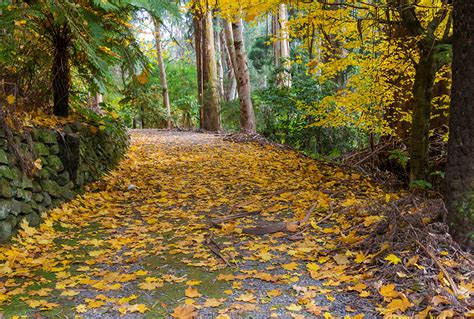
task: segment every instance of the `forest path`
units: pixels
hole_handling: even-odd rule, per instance
[[[201,318],[280,318],[326,317],[365,314],[365,318],[378,316],[373,298],[378,290],[363,283],[367,269],[363,264],[365,256],[359,251],[350,250],[348,245],[360,239],[354,230],[358,227],[363,230],[378,220],[367,216],[356,207],[387,195],[367,179],[309,159],[297,153],[271,146],[225,142],[220,135],[143,130],[132,132],[132,146],[120,166],[100,181],[90,186],[84,194],[52,211],[39,228],[24,227],[9,247],[4,247],[0,257],[8,262],[0,265],[0,273],[5,280],[0,280],[0,312],[7,318],[17,315],[72,318],[76,315],[86,318],[168,318],[192,318],[196,315]],[[295,222],[271,234],[257,235],[245,234],[252,225],[303,220],[309,212],[310,218],[298,226]],[[223,223],[222,229],[208,225],[210,218],[231,216],[238,213],[251,213],[247,216]],[[380,294],[375,300],[382,301]]]

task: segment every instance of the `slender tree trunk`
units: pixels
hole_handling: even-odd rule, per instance
[[[219,92],[220,100],[225,100],[224,83],[224,68],[222,56],[222,50],[220,36],[221,31],[216,30],[214,35],[215,43],[216,54],[217,58],[216,59],[218,78],[218,88]],[[221,20],[221,19],[219,18],[216,20],[219,25]]]
[[[238,92],[236,72],[235,65],[236,67],[236,57],[232,25],[230,22],[224,21],[224,31],[226,43],[228,58],[228,62],[229,67],[232,71],[232,75],[233,80],[231,84],[230,93],[229,91],[230,100],[235,100],[238,96]]]
[[[200,128],[203,129],[203,110],[204,100],[203,102],[204,94],[204,87],[203,83],[204,83],[203,53],[202,32],[203,34],[202,25],[202,14],[196,11],[195,10],[193,18],[194,32],[194,36],[196,59],[197,78],[198,88],[198,99],[200,107],[200,117],[199,115],[200,123]]]
[[[203,64],[203,68],[207,73],[207,78],[205,73],[203,84],[204,93],[203,106],[203,129],[210,131],[220,131],[220,111],[218,87],[217,66],[215,52],[212,13],[209,11],[204,14],[203,33],[204,54]]]
[[[160,81],[162,89],[163,106],[166,110],[166,115],[167,129],[171,129],[172,124],[171,123],[171,109],[169,97],[169,93],[165,66],[163,58],[161,42],[160,24],[161,24],[159,19],[153,16],[153,20],[155,29],[155,43],[157,59],[158,64],[160,73]]]
[[[422,52],[422,55],[416,68],[415,79],[413,87],[413,101],[414,107],[412,115],[411,140],[410,145],[410,168],[411,166],[410,177],[411,181],[418,180],[426,180],[428,176],[429,135],[430,125],[431,107],[432,91],[436,69],[435,71],[433,56],[431,52]]]
[[[291,66],[290,61],[289,36],[287,28],[288,17],[287,6],[286,4],[280,4],[278,8],[278,12],[273,16],[273,33],[276,38],[276,40],[273,45],[274,49],[274,53],[275,65],[280,70],[277,76],[277,85],[280,87],[291,87],[292,82],[290,70]]]
[[[452,95],[450,114],[450,135],[448,145],[448,160],[446,172],[446,180],[447,184],[446,191],[448,206],[448,221],[453,238],[462,245],[471,249],[474,249],[474,64],[471,60],[474,56],[474,14],[474,1],[454,1],[453,18],[454,23],[453,44],[453,57],[452,68],[453,72]]]
[[[228,21],[222,20],[222,24],[223,30],[220,35],[221,42],[222,58],[222,64],[226,66],[227,82],[225,86],[225,101],[231,101],[235,99],[236,95],[237,85],[234,72],[230,55],[228,43],[227,44],[225,33],[225,28]]]
[[[53,35],[54,49],[54,58],[52,68],[52,83],[54,103],[53,112],[55,116],[63,116],[65,117],[69,115],[69,101],[70,79],[70,69],[69,60],[70,54],[69,52],[71,43],[70,32],[69,28],[65,22],[63,25],[56,27]]]
[[[240,130],[244,133],[256,133],[256,123],[254,111],[251,99],[251,91],[247,57],[245,49],[243,34],[243,25],[240,19],[233,23],[232,22],[233,39],[234,43],[235,65],[234,69],[236,75],[240,104]]]

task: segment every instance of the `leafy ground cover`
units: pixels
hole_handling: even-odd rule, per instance
[[[361,174],[309,159],[296,152],[270,145],[224,141],[220,135],[175,132],[133,131],[130,151],[119,167],[71,202],[49,212],[40,227],[32,228],[25,224],[11,244],[0,247],[0,310],[5,318],[21,317],[148,318],[284,318],[325,317],[375,318],[386,316],[426,317],[432,314],[443,318],[469,315],[467,306],[473,287],[471,258],[446,241],[429,241],[430,234],[441,237],[445,230],[436,229],[437,222],[436,206],[427,206],[402,193],[389,193]],[[416,213],[428,211],[416,225]]]

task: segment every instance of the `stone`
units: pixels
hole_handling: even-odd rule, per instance
[[[61,172],[64,170],[64,166],[60,158],[56,155],[51,155],[47,157],[48,166],[57,172]]]
[[[51,197],[48,193],[44,192],[42,194],[44,199],[43,200],[43,205],[46,207],[50,207],[52,205],[52,201]]]
[[[35,142],[37,143],[34,143],[34,149],[37,156],[47,156],[49,155],[49,151],[45,144],[39,142]]]
[[[33,212],[33,209],[30,203],[20,202],[21,204],[21,212],[25,214],[29,214],[29,213]]]
[[[10,223],[12,227],[13,230],[17,224],[18,220],[18,218],[17,217],[13,215],[9,215],[5,220],[5,221]]]
[[[26,174],[22,174],[21,178],[13,181],[12,184],[14,186],[17,188],[32,190],[33,190],[33,180],[29,178]]]
[[[17,189],[16,198],[25,202],[26,203],[30,202],[32,199],[33,194],[32,193],[31,191],[23,189]]]
[[[0,177],[3,177],[9,180],[14,180],[18,178],[18,176],[17,172],[14,168],[10,168],[9,166],[4,165],[0,165]]]
[[[53,197],[57,197],[56,198],[62,197],[62,189],[55,181],[49,180],[43,180],[40,182],[43,190]]]
[[[53,131],[45,129],[36,129],[34,133],[36,139],[46,144],[53,144],[57,143],[56,138],[56,133]]]
[[[43,168],[37,172],[37,177],[40,179],[48,180],[50,177],[50,173],[47,169]]]
[[[38,203],[39,203],[43,202],[44,198],[44,196],[40,193],[34,193],[33,196],[33,200]]]
[[[57,143],[55,144],[50,145],[49,149],[50,153],[54,155],[58,155],[60,152],[59,146]]]
[[[57,181],[60,186],[64,186],[68,184],[70,181],[70,177],[68,172],[66,171],[64,171],[59,174],[58,175]]]
[[[7,164],[9,163],[8,156],[6,151],[2,149],[0,149],[0,164]]]
[[[33,212],[24,216],[24,218],[28,221],[29,225],[29,226],[34,227],[39,225],[41,221],[41,219],[39,215],[35,212]]]
[[[9,222],[7,221],[0,221],[0,243],[9,239],[12,233],[13,228]]]
[[[32,186],[33,184],[32,191],[36,193],[38,192],[41,192],[42,191],[41,184],[40,186],[39,182],[35,181],[33,181]]]
[[[2,178],[0,178],[0,197],[6,198],[10,198],[14,196],[10,182],[6,179]]]
[[[10,214],[17,216],[23,211],[23,203],[14,199],[10,199],[4,200],[0,199],[0,220],[4,219]]]

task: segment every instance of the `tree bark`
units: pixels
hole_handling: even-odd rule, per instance
[[[446,172],[446,191],[448,207],[448,221],[453,238],[466,248],[474,249],[474,64],[472,60],[474,53],[474,15],[474,1],[459,0],[454,2],[453,17],[454,26],[453,39],[453,60],[452,64],[453,76],[449,125],[450,135],[448,143],[448,160]]]
[[[199,113],[200,124],[200,128],[203,129],[203,110],[204,86],[203,87],[204,80],[203,55],[202,30],[202,14],[195,9],[193,17],[194,34],[194,38],[196,58],[197,79],[198,87],[198,101],[200,106]]]
[[[218,78],[218,88],[220,99],[221,100],[225,100],[224,83],[224,67],[222,55],[222,50],[220,36],[221,31],[216,30],[214,36],[216,53],[217,59],[216,59]],[[221,19],[217,18],[219,19],[216,20],[219,25],[221,20]]]
[[[159,19],[153,16],[153,20],[155,29],[155,43],[157,59],[158,64],[160,73],[160,81],[162,89],[163,106],[166,111],[166,117],[167,129],[171,129],[172,124],[171,121],[171,109],[169,97],[169,93],[167,79],[166,70],[163,58],[161,42],[160,24],[161,24]]]
[[[410,181],[421,180],[427,180],[429,169],[428,165],[429,145],[429,139],[432,93],[434,80],[436,72],[432,52],[421,52],[422,55],[416,68],[415,79],[413,87],[413,104],[414,106],[412,116],[411,136],[410,147]]]
[[[234,72],[229,49],[229,45],[226,40],[226,33],[225,28],[228,22],[224,20],[222,23],[223,30],[220,36],[221,40],[222,60],[223,60],[222,64],[226,66],[227,72],[226,70],[227,76],[227,82],[225,86],[225,101],[233,101],[236,97],[237,89],[237,85]]]
[[[212,13],[208,9],[208,12],[204,13],[203,34],[204,53],[203,68],[208,74],[204,73],[203,90],[204,90],[203,107],[203,129],[209,131],[220,131],[220,115],[219,94],[218,89],[217,66],[215,52]]]
[[[53,33],[54,57],[52,68],[52,83],[54,104],[53,109],[54,115],[65,117],[69,115],[69,102],[70,80],[70,65],[69,65],[71,37],[69,28],[65,22],[63,25],[55,27]]]
[[[251,134],[256,133],[256,123],[254,111],[251,99],[251,90],[247,56],[245,50],[243,34],[243,25],[240,19],[233,23],[232,24],[233,37],[234,43],[235,65],[234,69],[236,76],[239,95],[240,107],[240,131],[243,133],[249,133]]]
[[[272,22],[273,29],[272,31],[276,39],[273,45],[274,51],[275,67],[280,70],[277,75],[277,87],[291,87],[292,83],[291,75],[290,70],[291,66],[290,64],[290,60],[289,37],[287,27],[288,18],[287,5],[285,4],[280,4],[278,8],[278,12],[273,16],[273,24]]]

